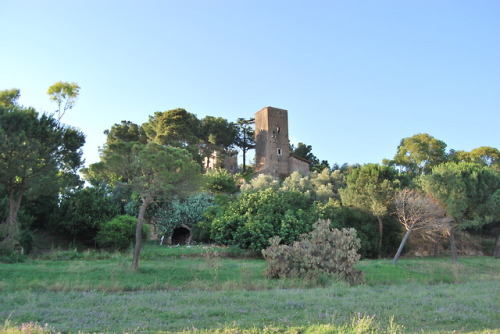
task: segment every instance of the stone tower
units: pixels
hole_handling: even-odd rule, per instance
[[[270,107],[266,107],[255,114],[255,154],[256,164],[255,168],[257,173],[267,174],[283,178],[289,175],[289,159],[290,155],[289,148],[288,121],[288,117],[287,110]]]

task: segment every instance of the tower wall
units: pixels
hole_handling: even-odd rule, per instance
[[[288,120],[287,110],[270,107],[266,107],[255,114],[255,142],[256,172],[281,177],[285,177],[289,175],[289,158],[290,154],[289,149]]]

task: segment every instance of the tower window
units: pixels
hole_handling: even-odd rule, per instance
[[[277,148],[277,153],[280,157],[282,154],[282,152],[281,148]]]

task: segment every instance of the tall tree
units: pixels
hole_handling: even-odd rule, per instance
[[[347,187],[343,189],[339,189],[339,191],[343,205],[360,209],[370,213],[377,217],[379,228],[379,257],[381,256],[383,233],[383,216],[387,214],[389,207],[393,201],[394,195],[396,190],[400,185],[397,171],[391,167],[374,164],[367,164],[353,170],[347,177]]]
[[[461,151],[453,151],[450,155],[450,161],[455,162],[471,162],[486,166],[492,167],[494,169],[498,172],[500,172],[500,151],[496,148],[491,147],[487,146],[483,146],[472,150],[471,152]]]
[[[291,150],[292,154],[304,158],[310,162],[310,170],[313,171],[322,172],[326,168],[330,168],[328,161],[324,160],[320,161],[312,152],[312,145],[307,145],[301,142],[299,142],[296,148],[292,144]]]
[[[200,147],[201,153],[204,158],[210,158],[216,153],[222,158],[231,152],[228,150],[235,144],[238,132],[236,125],[232,122],[228,122],[226,119],[219,117],[207,116],[201,120],[200,126],[200,130],[198,135],[200,140]]]
[[[435,167],[431,174],[425,175],[421,178],[422,188],[436,198],[445,203],[448,214],[456,220],[450,231],[450,242],[453,262],[457,260],[457,251],[454,233],[456,228],[460,229],[478,227],[490,222],[497,221],[500,219],[500,174],[489,167],[467,162],[455,163],[451,162]]]
[[[414,189],[405,188],[397,192],[394,202],[394,214],[401,225],[405,228],[406,232],[403,237],[397,252],[391,264],[396,264],[408,239],[413,231],[432,239],[447,232],[451,226],[452,219],[446,215],[446,211],[443,205],[429,195]]]
[[[142,128],[136,124],[132,122],[123,120],[119,123],[114,124],[109,130],[105,130],[104,133],[107,137],[106,141],[106,145],[118,142],[137,142],[145,144],[147,140],[146,134]]]
[[[72,109],[75,103],[80,91],[80,87],[75,83],[71,83],[59,81],[49,87],[47,93],[52,101],[56,102],[58,106],[58,110],[55,111],[58,115],[57,119],[59,122],[67,110]]]
[[[1,235],[0,247],[11,249],[16,248],[19,242],[19,229],[18,214],[23,198],[28,190],[32,196],[47,190],[46,187],[60,182],[62,178],[76,177],[76,170],[82,165],[81,154],[81,148],[85,141],[84,134],[70,127],[64,126],[52,117],[44,114],[40,115],[32,108],[23,108],[15,105],[8,108],[0,107],[0,183],[5,186],[9,201],[9,208],[6,220],[1,225]]]
[[[199,144],[200,120],[193,114],[188,112],[184,109],[176,109],[163,112],[155,112],[154,116],[150,116],[148,121],[141,126],[148,138],[148,142],[153,142],[157,144],[170,146],[174,147],[183,148],[189,151],[195,159],[199,160]]]
[[[433,167],[445,162],[447,159],[447,155],[445,151],[446,145],[443,141],[436,139],[428,134],[425,133],[421,134],[417,134],[407,138],[402,139],[400,144],[397,149],[397,152],[393,160],[387,163],[402,167],[407,172],[414,175],[418,175],[427,174],[431,171]]]
[[[243,174],[246,170],[246,156],[248,151],[255,148],[255,132],[253,126],[255,123],[255,119],[253,118],[250,119],[238,118],[236,125],[237,125],[238,132],[236,140],[235,145],[241,149],[243,154]]]
[[[111,182],[125,182],[140,196],[141,204],[138,214],[138,221],[136,229],[136,237],[132,267],[133,271],[138,268],[139,258],[142,242],[142,228],[149,205],[158,200],[190,190],[195,186],[200,169],[198,164],[194,162],[191,154],[184,149],[168,146],[164,146],[154,143],[142,144],[135,142],[116,142],[109,145],[101,154],[101,159],[99,170],[103,172],[102,176],[106,178]]]
[[[18,89],[7,89],[9,90],[4,90],[0,91],[0,107],[3,108],[7,108],[12,107],[17,105],[17,102],[20,96],[20,90]]]

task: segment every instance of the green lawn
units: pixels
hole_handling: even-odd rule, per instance
[[[166,248],[148,244],[144,250],[139,272],[130,272],[131,257],[113,254],[62,252],[50,254],[41,259],[15,264],[0,264],[0,334],[2,320],[17,324],[32,322],[47,323],[58,331],[77,333],[110,332],[189,332],[194,329],[232,333],[238,331],[258,332],[267,326],[266,331],[272,333],[313,333],[362,332],[359,328],[380,328],[372,332],[398,332],[390,324],[392,319],[408,333],[475,332],[500,334],[500,261],[488,257],[463,258],[454,266],[449,259],[401,259],[395,267],[387,260],[375,260],[361,261],[358,268],[364,272],[366,284],[352,287],[334,280],[305,281],[293,280],[273,280],[264,278],[265,262],[259,259],[234,258],[229,256],[241,255],[230,249],[199,247]],[[7,332],[13,326],[4,326],[3,332]]]

